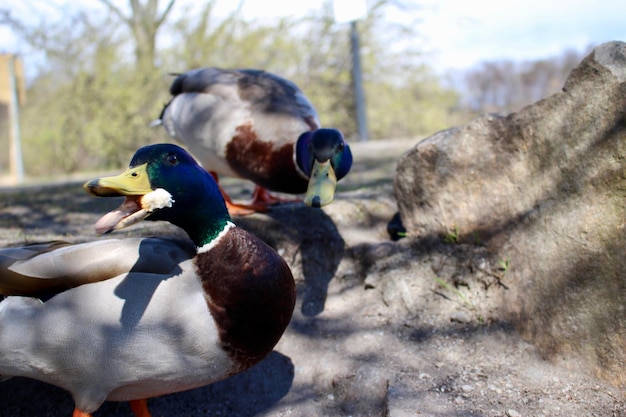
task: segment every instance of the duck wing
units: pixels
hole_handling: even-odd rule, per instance
[[[292,82],[274,74],[259,70],[248,69],[230,70],[215,68],[202,68],[181,74],[174,80],[170,88],[172,99],[166,106],[161,115],[162,124],[170,135],[185,142],[222,134],[229,140],[244,126],[253,127],[257,135],[264,139],[281,142],[283,136],[293,142],[304,132],[317,129],[320,125],[316,110],[301,90]]]
[[[192,243],[183,240],[151,238],[133,238],[129,239],[110,239],[78,244],[56,241],[31,244],[20,247],[0,249],[0,295],[20,295],[39,296],[58,292],[84,284],[101,281],[129,272],[168,273],[175,271],[180,263],[195,256],[196,251]]]
[[[300,89],[291,81],[266,71],[251,69],[239,69],[231,70],[216,68],[202,68],[187,72],[178,76],[171,85],[170,92],[173,97],[186,93],[201,93],[214,95],[226,100],[236,100],[250,104],[253,113],[280,115],[286,115],[303,119],[310,119],[315,125],[310,128],[315,129],[319,127],[318,115],[312,104]]]

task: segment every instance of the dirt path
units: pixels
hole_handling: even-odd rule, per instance
[[[326,213],[345,242],[345,251],[333,277],[322,285],[322,292],[312,307],[307,303],[313,283],[298,277],[299,298],[291,325],[273,353],[259,365],[244,373],[211,386],[153,399],[149,403],[154,417],[211,416],[381,416],[398,417],[421,416],[599,416],[626,416],[625,393],[577,370],[576,364],[564,362],[555,365],[544,360],[505,323],[479,323],[463,315],[459,299],[438,295],[434,281],[414,315],[404,313],[399,299],[385,299],[382,292],[364,282],[354,251],[374,248],[387,241],[386,224],[395,210],[391,186],[396,159],[414,142],[395,141],[354,145],[355,167],[348,180],[343,183],[340,197]],[[94,199],[83,193],[78,183],[0,191],[0,245],[19,244],[29,241],[57,238],[79,242],[96,238],[91,226],[99,216],[118,202]],[[0,384],[0,417],[69,416],[73,407],[71,399],[66,392],[39,382],[15,378]],[[120,235],[181,234],[174,227],[146,223]],[[126,404],[106,403],[95,416],[132,416]],[[245,197],[251,188],[235,181],[225,181],[235,198]],[[293,210],[285,206],[272,215],[277,219]],[[399,274],[403,271],[390,267],[386,273]]]

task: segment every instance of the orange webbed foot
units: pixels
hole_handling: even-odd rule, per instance
[[[129,401],[129,403],[131,410],[132,410],[136,417],[151,417],[151,415],[148,409],[147,404],[147,399],[141,399],[137,400],[133,400]]]
[[[253,214],[259,212],[266,212],[268,208],[262,205],[249,204],[245,204],[235,203],[227,199],[226,204],[229,213],[231,217],[238,216],[243,216]]]
[[[286,199],[278,197],[273,195],[266,189],[262,187],[257,185],[253,193],[252,201],[251,205],[257,205],[266,207],[279,204],[286,203],[291,203],[302,202],[302,199]]]
[[[212,175],[216,182],[219,190],[223,197],[228,211],[231,216],[241,216],[253,214],[257,212],[263,212],[267,211],[267,206],[263,204],[255,204],[254,202],[250,204],[245,204],[237,203],[233,202],[229,196],[219,183],[219,177],[217,173],[213,171],[208,171]]]
[[[303,201],[299,199],[284,199],[270,194],[268,190],[257,185],[253,193],[252,203],[246,204],[233,203],[228,196],[224,195],[229,214],[232,216],[239,216],[251,214],[258,212],[267,212],[273,206],[286,203],[297,203]]]

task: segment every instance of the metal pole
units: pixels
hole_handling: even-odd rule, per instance
[[[21,136],[19,120],[19,112],[18,89],[16,73],[15,59],[15,55],[11,55],[9,59],[9,76],[11,97],[10,104],[10,156],[11,174],[17,184],[22,183],[24,179],[24,173],[21,146]]]
[[[366,114],[366,108],[365,97],[362,84],[362,75],[360,55],[360,48],[357,27],[357,21],[353,20],[351,23],[351,50],[353,63],[352,68],[352,73],[356,111],[356,117],[359,140],[360,141],[364,142],[368,140],[368,132]]]

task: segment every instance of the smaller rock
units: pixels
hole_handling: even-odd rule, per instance
[[[461,390],[464,392],[469,392],[473,391],[474,387],[468,384],[461,386]]]
[[[347,377],[338,381],[333,381],[335,392],[335,398],[342,402],[342,411],[347,415],[351,415],[365,417],[382,417],[387,415],[388,399],[388,379],[384,374],[383,370],[367,365],[363,365],[357,371],[355,375]]]
[[[452,322],[465,323],[470,323],[472,320],[471,316],[467,313],[463,311],[456,311],[451,314],[450,319]]]

